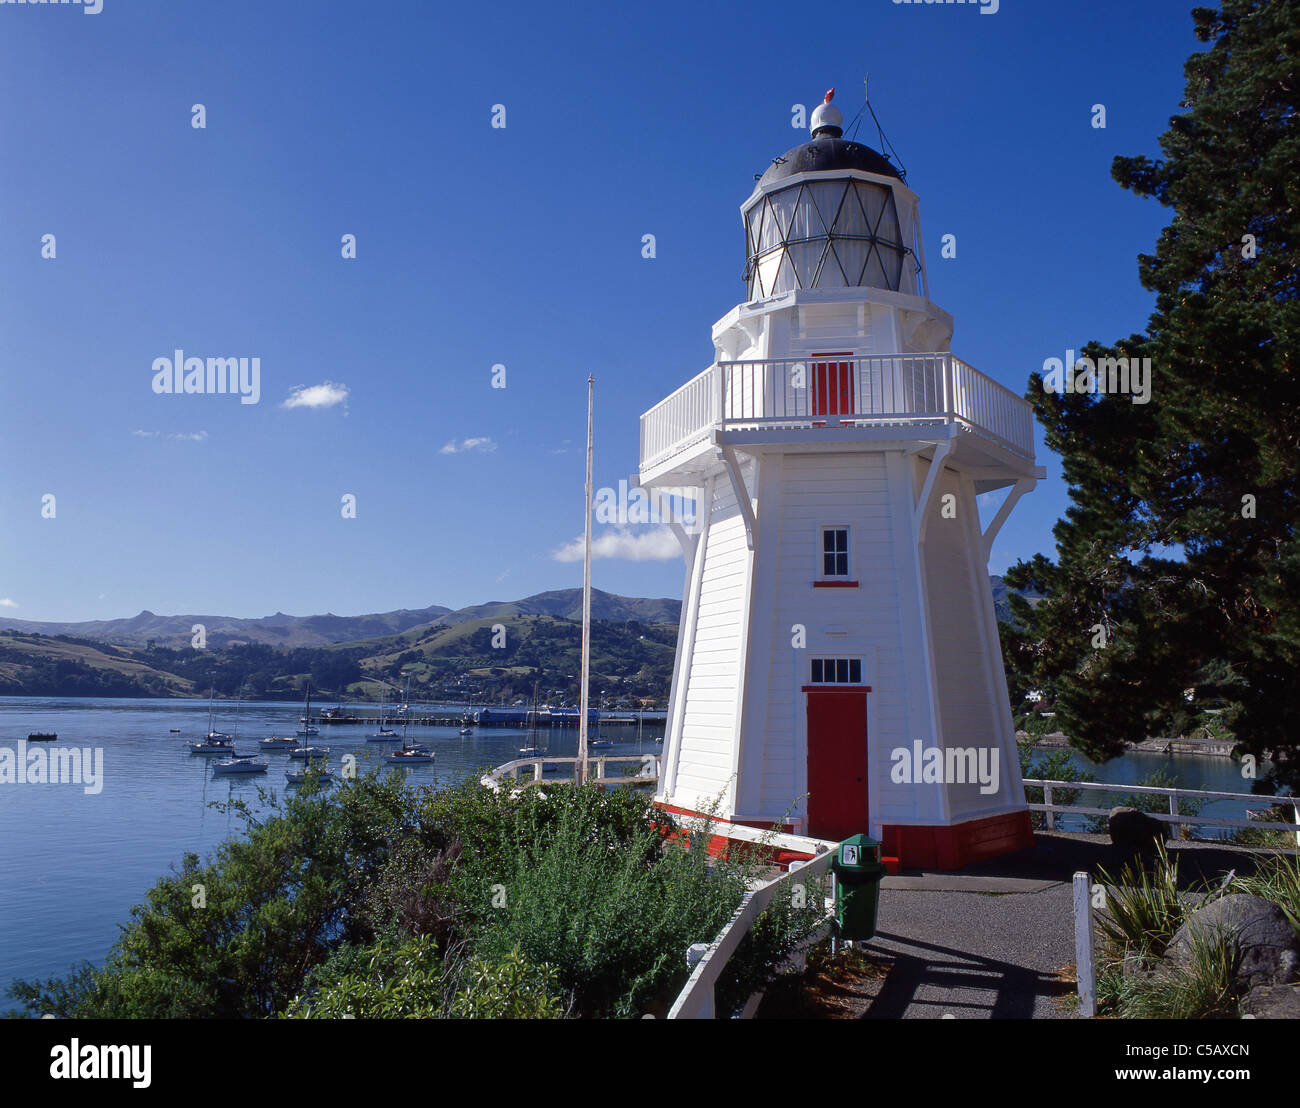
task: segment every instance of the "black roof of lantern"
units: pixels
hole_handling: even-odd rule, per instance
[[[901,174],[885,156],[864,145],[822,132],[810,141],[787,152],[779,158],[760,176],[759,185],[765,185],[802,172],[828,172],[848,169],[883,175],[902,180]]]

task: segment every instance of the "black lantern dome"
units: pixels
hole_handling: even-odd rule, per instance
[[[915,199],[903,182],[902,174],[881,154],[865,145],[842,138],[842,116],[832,103],[833,88],[811,116],[811,140],[781,156],[760,176],[754,195],[743,209],[747,240],[746,282],[750,301],[792,290],[866,287],[922,295],[924,279],[911,241],[917,233]]]

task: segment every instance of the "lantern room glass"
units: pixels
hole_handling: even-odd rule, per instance
[[[746,212],[747,254],[746,280],[749,301],[794,289],[872,287],[915,294],[919,291],[919,268],[904,242],[893,191],[888,186],[854,179],[805,182],[764,195]]]

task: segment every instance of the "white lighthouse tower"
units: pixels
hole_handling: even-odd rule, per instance
[[[831,92],[813,114],[810,141],[774,160],[741,208],[746,238],[746,299],[714,324],[715,363],[642,416],[639,480],[645,489],[696,499],[696,524],[675,527],[686,560],[686,583],[657,802],[676,813],[714,812],[720,820],[835,840],[866,831],[903,865],[951,868],[1033,844],[1019,767],[987,568],[991,542],[1017,500],[1044,474],[1036,465],[1029,403],[949,353],[953,318],[929,299],[917,197],[885,156],[844,137]],[[994,518],[982,527],[976,496],[1007,489]]]

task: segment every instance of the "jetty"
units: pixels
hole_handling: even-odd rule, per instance
[[[369,725],[401,723],[417,726],[527,728],[578,727],[579,715],[576,710],[531,710],[490,707],[459,713],[444,710],[425,713],[397,712],[383,714],[350,712],[346,714],[323,713],[310,719],[311,725]],[[602,727],[664,726],[668,713],[651,711],[603,713],[593,711],[589,716],[590,723]]]

